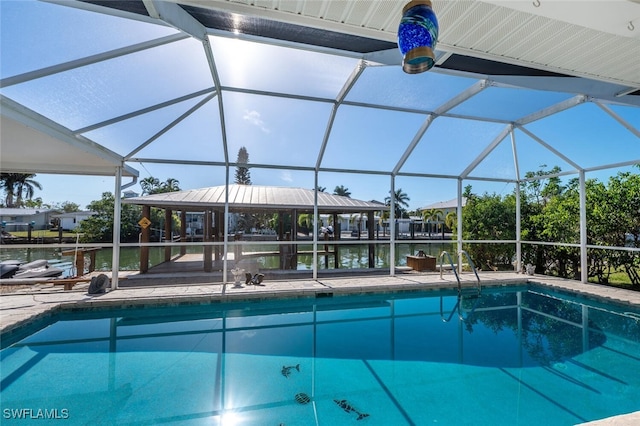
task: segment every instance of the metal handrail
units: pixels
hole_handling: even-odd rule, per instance
[[[468,253],[464,250],[460,250],[459,254],[464,254],[466,257],[468,261],[470,266],[476,277],[478,285],[478,293],[482,292],[481,291],[481,285],[479,276],[477,272],[477,270],[473,262]]]
[[[460,294],[461,290],[461,282],[457,271],[452,259],[450,255],[447,251],[442,251],[440,255],[440,277],[442,280],[443,276],[443,269],[442,260],[445,254],[446,254],[450,262],[451,266],[456,278],[458,285],[458,291]]]
[[[442,280],[443,274],[443,269],[442,260],[445,254],[448,258],[450,263],[458,284],[458,294],[461,294],[462,290],[460,276],[462,272],[462,264],[457,264],[458,268],[454,265],[453,261],[450,255],[447,251],[442,251],[440,255],[440,277]],[[460,250],[458,253],[460,257],[463,253],[465,255],[468,261],[470,266],[476,277],[478,285],[478,294],[482,293],[481,292],[481,286],[480,279],[475,266],[468,253],[464,250]],[[460,268],[460,272],[457,271],[459,267]]]

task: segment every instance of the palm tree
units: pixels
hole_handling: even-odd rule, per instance
[[[314,215],[310,213],[303,213],[299,215],[298,216],[298,224],[301,228],[305,228],[308,230],[312,228],[314,219]]]
[[[173,192],[180,191],[179,182],[176,178],[167,178],[165,182],[161,182],[156,178],[151,176],[141,180],[140,185],[142,189],[142,194],[145,195]]]
[[[440,221],[440,217],[443,213],[441,210],[433,208],[434,209],[428,209],[424,211],[423,211],[422,215],[424,221],[429,222],[432,220],[436,221]],[[432,228],[433,227],[429,226],[429,238],[431,238]]]
[[[395,210],[395,218],[401,218],[404,211],[409,206],[408,202],[410,199],[407,194],[402,191],[402,189],[397,189],[394,194]],[[390,206],[391,204],[391,196],[385,197],[385,205]]]
[[[450,211],[445,217],[445,225],[453,232],[455,227],[457,226],[457,213],[454,211]],[[444,228],[443,230],[443,240],[444,238]]]
[[[326,191],[326,187],[318,186],[316,188],[318,192],[324,192]]]
[[[173,178],[167,178],[165,182],[161,184],[162,189],[163,191],[161,192],[176,192],[181,190],[179,186],[179,182],[177,179]]]
[[[13,173],[0,173],[0,184],[5,192],[5,203],[6,207],[13,207],[22,206],[23,202],[23,199],[32,199],[36,188],[42,190],[41,184],[33,179],[37,174]]]
[[[351,194],[349,190],[345,187],[342,185],[334,187],[334,191],[333,194],[335,195],[344,196],[350,198]]]
[[[388,209],[386,210],[381,210],[379,220],[379,224],[383,229],[383,236],[386,236],[386,228],[384,225],[384,221],[389,219],[390,215],[390,211]]]
[[[145,178],[140,181],[140,185],[142,190],[142,195],[147,195],[155,193],[156,188],[158,188],[160,184],[159,179],[158,179],[154,177],[150,176]]]

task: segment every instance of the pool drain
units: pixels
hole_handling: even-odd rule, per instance
[[[300,404],[306,404],[310,402],[311,400],[311,398],[305,393],[299,393],[295,395],[295,400]]]

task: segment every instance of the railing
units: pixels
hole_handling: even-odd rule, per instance
[[[459,253],[465,255],[471,268],[475,275],[477,280],[478,290],[478,294],[480,294],[481,290],[481,286],[480,279],[475,266],[472,260],[469,255],[465,250],[461,250]],[[459,265],[460,267],[461,269],[461,265]],[[459,270],[462,271],[462,269]]]
[[[442,280],[443,274],[443,269],[442,260],[445,254],[448,258],[451,266],[456,278],[458,284],[459,290],[459,294],[461,289],[461,284],[456,268],[450,255],[447,251],[442,251],[440,255],[440,277]]]
[[[462,272],[462,267],[461,262],[458,262],[457,268],[454,264],[452,259],[450,255],[447,251],[443,251],[440,255],[440,277],[442,280],[443,274],[443,267],[442,260],[445,254],[448,258],[456,278],[458,286],[458,294],[460,295],[462,291],[460,276]],[[480,279],[475,266],[469,255],[466,251],[462,250],[458,252],[460,258],[464,254],[466,257],[471,268],[475,275],[477,280],[477,284],[478,294],[482,293],[481,292],[481,286]],[[458,267],[459,269],[460,272],[458,272]]]

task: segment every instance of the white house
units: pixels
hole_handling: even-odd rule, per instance
[[[90,217],[96,213],[92,211],[77,211],[79,212],[74,212],[54,214],[50,215],[52,219],[60,219],[60,225],[63,230],[71,231],[75,230],[82,221]]]
[[[26,208],[0,208],[0,220],[3,230],[8,232],[17,231],[26,231],[31,223],[34,230],[39,230],[48,229],[51,216],[56,212],[53,210]]]

